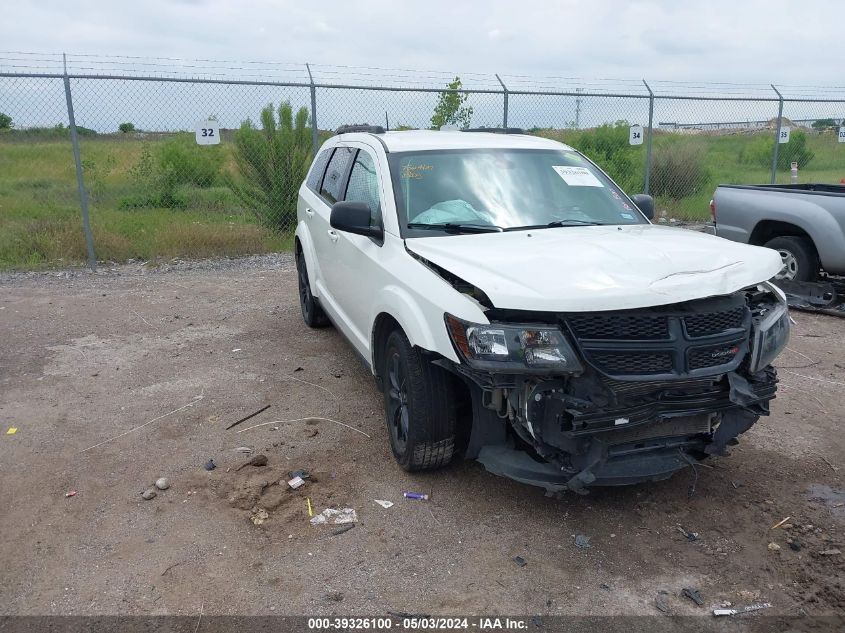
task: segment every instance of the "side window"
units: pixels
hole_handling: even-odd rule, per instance
[[[332,149],[327,149],[320,152],[314,162],[306,182],[307,187],[316,193],[319,193],[320,187],[327,164],[332,153]]]
[[[338,147],[329,162],[320,193],[331,204],[342,199],[343,192],[341,188],[348,165],[354,154],[354,149],[347,147]]]
[[[378,226],[380,222],[380,200],[378,179],[374,160],[371,155],[363,150],[359,150],[351,171],[345,197],[346,201],[367,203],[371,210],[370,226]]]

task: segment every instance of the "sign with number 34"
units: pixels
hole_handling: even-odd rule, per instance
[[[216,120],[205,120],[197,123],[195,133],[197,145],[214,145],[220,143],[219,124]]]

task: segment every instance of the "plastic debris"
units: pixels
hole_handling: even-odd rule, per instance
[[[65,495],[66,498],[73,497],[77,495],[77,491],[75,490],[69,490]]]
[[[579,548],[584,549],[591,547],[590,542],[591,537],[584,535],[579,534],[575,536],[575,546]]]
[[[782,548],[781,547],[780,545],[774,542],[770,542],[768,545],[768,549],[771,551],[778,551]]]
[[[691,532],[682,527],[683,526],[678,525],[677,528],[685,537],[688,541],[693,542],[698,540],[699,536],[697,532]]]
[[[245,446],[240,446],[242,447],[237,447],[233,450],[240,453],[249,454],[253,452],[253,448]]]
[[[655,605],[657,609],[664,613],[669,613],[670,609],[667,601],[666,594],[660,592],[655,598]]]
[[[209,459],[204,465],[204,469],[207,471],[211,471],[215,469],[217,467],[213,460],[214,459]]]
[[[304,470],[300,469],[298,470],[290,471],[287,476],[292,479],[298,477],[305,479],[309,479],[310,475]]]
[[[18,429],[17,427],[9,427],[6,433],[8,435],[12,435],[17,433]]]
[[[309,517],[313,517],[314,515],[310,497],[306,497],[307,512]]]
[[[419,500],[429,500],[429,495],[427,494],[412,492],[405,492],[404,497],[408,499]]]
[[[819,555],[824,556],[833,556],[842,554],[840,549],[829,549],[827,550],[821,551],[820,550]]]
[[[305,480],[298,476],[297,476],[287,482],[288,486],[292,489],[297,489],[305,484]]]
[[[254,525],[260,525],[264,523],[269,517],[269,513],[265,509],[261,508],[255,508],[250,518]]]
[[[357,522],[357,515],[355,510],[351,508],[336,509],[332,508],[328,508],[310,519],[311,525],[330,524],[345,524]]]
[[[382,507],[386,509],[388,509],[394,505],[394,503],[390,501],[386,500],[382,500],[376,499],[374,501]]]
[[[527,562],[523,557],[519,556],[515,556],[513,560],[518,566],[523,567],[527,565]]]
[[[729,616],[746,613],[768,608],[772,606],[770,603],[761,603],[759,604],[754,604],[743,607],[714,609],[712,614],[715,616]]]
[[[686,587],[682,589],[682,594],[691,600],[695,602],[699,606],[704,606],[704,601],[699,591],[693,588]]]
[[[159,490],[163,491],[169,489],[170,485],[169,479],[165,477],[160,477],[162,478],[157,479],[155,483],[155,487]]]

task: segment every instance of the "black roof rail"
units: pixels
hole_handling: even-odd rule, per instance
[[[521,128],[511,127],[504,128],[498,127],[478,127],[476,128],[469,128],[460,130],[464,132],[485,132],[489,133],[512,134],[525,134],[525,130]]]
[[[336,134],[343,134],[347,133],[360,132],[378,134],[385,134],[385,129],[381,126],[365,124],[354,124],[352,125],[343,125],[336,129]]]

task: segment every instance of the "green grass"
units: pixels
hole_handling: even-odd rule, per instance
[[[81,143],[86,186],[90,194],[90,215],[97,259],[119,262],[134,258],[149,260],[189,257],[232,256],[291,250],[292,236],[259,225],[250,211],[244,209],[225,185],[206,188],[184,186],[179,189],[186,202],[185,208],[122,208],[121,201],[128,197],[144,195],[146,186],[131,172],[141,157],[143,142],[119,137],[85,137]],[[56,134],[14,136],[0,133],[0,269],[33,269],[84,264],[86,254],[74,165],[69,141],[55,139]]]

